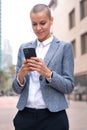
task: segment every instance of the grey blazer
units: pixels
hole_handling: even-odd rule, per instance
[[[74,87],[74,63],[73,52],[71,43],[69,43],[62,41],[59,40],[55,37],[54,37],[49,49],[44,59],[45,62],[49,69],[53,71],[53,75],[52,79],[50,83],[46,82],[46,80],[44,76],[40,76],[40,84],[43,97],[44,100],[48,109],[53,112],[56,112],[67,108],[68,106],[67,99],[66,101],[65,94],[68,94],[72,92]],[[17,80],[17,75],[18,71],[21,66],[24,59],[23,48],[30,47],[34,47],[35,49],[37,44],[36,40],[33,42],[31,42],[23,44],[20,46],[18,54],[18,59],[16,69],[16,76],[13,82],[12,86],[15,92],[19,94],[20,94],[19,100],[17,106],[17,107],[19,110],[23,110],[26,105],[28,96],[29,86],[29,75],[27,75],[25,76],[26,80],[26,82],[24,86],[22,88],[19,84]]]

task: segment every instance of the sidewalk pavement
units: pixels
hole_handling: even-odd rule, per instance
[[[70,105],[68,110],[67,108],[67,113],[69,118],[70,126],[70,130],[87,130],[87,102],[79,101],[70,101]]]
[[[68,119],[69,117],[70,130],[87,130],[87,102],[75,101],[69,101],[69,109],[67,109]],[[16,106],[17,100],[18,102],[18,98],[19,97],[15,96],[6,97],[8,96],[4,96],[0,97],[0,130],[14,130],[13,122],[12,122],[15,115],[17,111]]]

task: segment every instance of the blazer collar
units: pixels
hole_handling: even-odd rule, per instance
[[[53,56],[58,49],[59,45],[58,43],[61,42],[54,36],[53,35],[53,40],[46,55],[44,59],[45,62],[47,66],[48,66],[48,65],[50,62]],[[32,47],[36,48],[37,44],[37,40],[36,40],[32,43]]]

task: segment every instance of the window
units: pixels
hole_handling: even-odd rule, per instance
[[[73,9],[69,14],[69,27],[70,29],[74,27],[75,25],[75,9]]]
[[[76,41],[74,40],[71,42],[72,44],[73,49],[74,57],[76,57]]]
[[[87,32],[82,35],[81,36],[81,54],[83,54],[87,53]]]
[[[82,19],[87,16],[87,0],[82,0],[80,3],[80,14],[81,14],[80,18]]]

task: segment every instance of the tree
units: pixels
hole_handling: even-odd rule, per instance
[[[0,90],[5,92],[7,87],[5,86],[8,86],[8,81],[9,77],[7,73],[5,73],[2,69],[0,72]]]
[[[3,91],[5,93],[10,90],[11,90],[12,81],[15,74],[15,67],[16,66],[12,65],[8,68],[8,71],[4,71],[7,69],[3,70],[0,70],[0,91]]]

